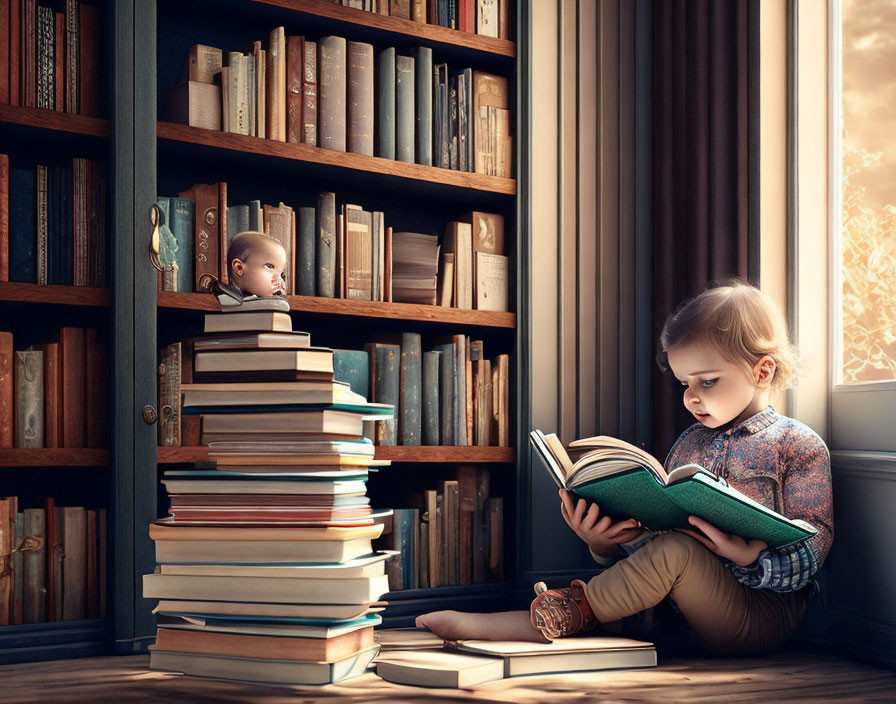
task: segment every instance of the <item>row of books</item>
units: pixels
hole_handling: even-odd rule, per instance
[[[55,505],[54,498],[47,498],[42,508],[27,508],[20,505],[18,497],[0,497],[0,626],[105,617],[107,605],[107,510]]]
[[[98,7],[75,0],[38,4],[33,0],[13,0],[0,3],[0,103],[92,116],[99,116],[99,101],[97,76],[100,70],[100,17]]]
[[[339,0],[339,4],[344,6],[376,13],[449,28],[485,36],[507,39],[508,33],[510,0]]]
[[[338,433],[322,433],[314,427],[324,413],[333,412],[359,429],[365,418],[389,416],[391,409],[375,406],[332,379],[319,379],[280,409],[272,394],[290,382],[272,383],[266,397],[270,407],[246,403],[244,376],[232,369],[217,390],[226,408],[209,396],[205,405],[190,408],[211,418],[232,411],[246,415],[285,416],[282,435],[275,442],[249,439],[211,444],[210,457],[215,469],[168,470],[162,479],[168,492],[171,515],[149,527],[156,547],[156,571],[144,577],[144,597],[159,599],[157,640],[151,648],[150,667],[193,675],[271,683],[325,684],[364,672],[377,651],[372,629],[382,621],[375,603],[389,587],[383,564],[390,554],[373,552],[371,540],[380,534],[389,512],[374,513],[365,494],[368,468],[377,465],[370,440]],[[218,345],[247,349],[246,334],[235,333],[217,336]],[[252,317],[252,312],[224,312],[207,316],[228,328],[227,319]],[[264,299],[252,303],[282,311],[286,300]],[[321,397],[328,389],[332,397],[328,404]],[[250,327],[248,334],[264,333]]]
[[[53,341],[15,351],[13,333],[0,331],[0,448],[95,448],[107,446],[108,372],[106,345],[95,328],[61,327]]]
[[[460,464],[456,469],[456,479],[440,481],[437,488],[409,496],[407,502],[410,507],[393,509],[393,518],[379,542],[382,547],[399,553],[389,559],[386,566],[391,591],[398,590],[474,584],[504,580],[503,498],[489,496],[489,469]]]
[[[287,295],[334,297],[356,300],[401,302],[495,311],[508,311],[509,259],[504,253],[504,220],[502,215],[477,211],[466,212],[457,221],[448,223],[440,244],[438,236],[421,233],[393,232],[380,211],[367,211],[360,205],[336,203],[335,193],[320,193],[315,207],[293,207],[280,202],[277,207],[254,200],[242,205],[228,205],[226,182],[198,184],[174,197],[160,197],[156,200],[162,214],[160,249],[162,291],[204,291],[213,279],[227,280],[226,254],[230,241],[239,232],[260,230],[279,241],[288,255],[284,289]]]
[[[447,63],[434,63],[431,47],[416,47],[411,55],[398,54],[394,46],[375,52],[373,45],[330,35],[313,41],[302,36],[286,36],[283,26],[271,30],[267,50],[257,40],[246,54],[203,45],[191,46],[186,60],[188,80],[172,89],[167,96],[168,120],[194,126],[414,163],[510,178],[512,170],[512,141],[507,78],[471,69],[450,69]]]
[[[102,164],[79,156],[63,164],[49,165],[20,163],[11,164],[7,155],[0,154],[0,281],[100,287],[105,286],[106,216],[105,174]]]

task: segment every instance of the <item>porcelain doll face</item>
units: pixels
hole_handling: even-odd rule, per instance
[[[230,256],[231,282],[242,291],[244,295],[256,295],[260,297],[269,297],[275,295],[282,295],[284,291],[284,275],[286,268],[286,254],[284,248],[276,240],[261,233],[241,233],[234,238],[228,252],[239,256]]]

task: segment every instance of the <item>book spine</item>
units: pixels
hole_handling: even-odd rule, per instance
[[[302,111],[303,99],[304,49],[302,36],[288,36],[287,42],[287,142],[294,143],[302,143],[303,121]]]
[[[441,352],[435,350],[424,352],[423,357],[422,384],[422,445],[440,445],[440,412],[441,404],[439,392],[439,388],[441,357]]]
[[[457,465],[456,472],[458,487],[458,547],[459,581],[461,585],[473,584],[473,524],[477,501],[477,475],[479,471],[475,465]]]
[[[348,113],[348,151],[373,157],[374,133],[374,100],[373,77],[374,73],[373,48],[371,44],[349,41],[347,44],[348,60],[347,89]]]
[[[396,51],[394,47],[390,47],[379,52],[377,66],[377,156],[389,159],[395,159],[395,134],[396,105],[395,101],[396,81],[395,65]]]
[[[414,21],[422,24],[426,24],[426,0],[411,0],[411,19]]]
[[[393,417],[382,421],[377,424],[378,445],[385,446],[393,446],[397,444],[397,421],[400,411],[400,347],[396,345],[376,345],[375,382],[377,403],[383,403],[392,405],[394,409]]]
[[[88,234],[86,218],[87,208],[87,161],[83,158],[74,158],[72,171],[73,183],[73,283],[77,286],[86,286],[88,282]]]
[[[306,39],[304,43],[303,80],[303,128],[302,141],[312,146],[316,146],[318,142],[318,47],[317,42],[311,42]]]
[[[9,45],[8,49],[9,63],[9,104],[16,106],[21,105],[21,95],[20,91],[21,81],[21,4],[11,0],[9,4]]]
[[[469,165],[468,124],[469,109],[467,101],[467,96],[466,83],[467,77],[465,71],[457,75],[457,135],[458,167],[459,171],[468,172],[471,170]]]
[[[422,427],[422,400],[421,396],[422,376],[421,337],[419,333],[404,333],[402,337],[400,375],[400,425],[401,445],[421,445]]]
[[[80,36],[80,21],[79,4],[77,0],[66,0],[65,9],[66,39],[66,113],[80,114],[80,81],[81,77],[79,44]]]
[[[36,203],[36,283],[43,285],[50,283],[61,283],[61,278],[57,273],[60,265],[57,259],[52,262],[49,250],[50,246],[50,233],[49,191],[50,169],[44,165],[37,165],[36,170],[36,182],[37,186]],[[57,223],[54,229],[53,245],[58,246],[61,236]],[[58,207],[53,214],[57,217],[59,212]],[[60,189],[56,188],[56,198],[59,194]],[[58,176],[58,171],[54,170],[54,176]]]
[[[15,351],[15,445],[19,448],[44,448],[43,374],[43,354],[39,351]]]
[[[509,355],[501,354],[496,357],[497,369],[497,385],[493,385],[493,392],[495,396],[494,405],[496,410],[497,430],[497,441],[499,446],[510,446],[509,421]]]
[[[46,540],[45,544],[46,566],[46,621],[51,622],[59,620],[59,616],[56,611],[55,604],[56,595],[55,590],[55,574],[54,547],[58,539],[56,520],[55,502],[52,497],[46,497],[45,503]]]
[[[54,15],[54,62],[53,66],[54,80],[54,92],[53,101],[55,111],[64,112],[65,102],[65,80],[64,76],[65,56],[65,20],[64,13],[57,11]]]
[[[105,173],[101,164],[91,161],[92,175],[91,198],[90,202],[91,210],[91,241],[93,245],[93,268],[92,285],[101,288],[105,286],[106,276],[105,266],[106,256],[106,212],[105,208],[106,188]]]
[[[316,239],[315,234],[316,230],[315,209],[310,207],[299,207],[298,212],[297,245],[296,272],[296,295],[312,296],[316,295],[316,259],[315,255]]]
[[[36,168],[10,168],[10,189],[9,199],[10,207],[9,230],[9,281],[25,283],[36,283],[36,256],[35,252],[36,238]]]
[[[13,553],[11,562],[12,578],[12,598],[10,606],[10,625],[23,625],[24,577],[24,554],[21,550],[17,550]],[[14,540],[14,546],[17,548],[23,544],[25,535],[24,524],[24,514],[16,511],[18,501],[13,496],[11,507],[11,518],[14,514],[14,524],[13,528]]]
[[[454,444],[454,397],[456,382],[454,378],[455,360],[455,350],[453,344],[443,344],[435,348],[440,354],[439,377],[439,392],[440,408],[439,412],[440,426],[440,444],[445,446]]]
[[[448,80],[448,104],[449,108],[448,125],[448,143],[449,165],[452,170],[458,170],[459,166],[458,141],[458,110],[457,77],[450,77]]]
[[[466,400],[467,396],[466,367],[467,354],[466,345],[466,339],[464,335],[455,335],[455,366],[454,421],[454,444],[461,446],[468,445],[467,424],[467,409]]]
[[[159,445],[165,447],[176,447],[181,445],[181,422],[180,393],[181,371],[181,343],[174,343],[161,349],[159,368]]]
[[[54,67],[55,63],[54,51],[55,35],[55,22],[52,8],[38,5],[36,21],[36,50],[37,68],[36,107],[44,109],[54,109],[55,85]]]
[[[317,220],[316,256],[317,278],[317,295],[331,298],[335,297],[336,217],[335,194],[331,192],[320,193],[318,201]]]
[[[37,70],[36,55],[36,5],[35,0],[23,0],[21,12],[21,46],[22,46],[20,63],[21,73],[22,105],[26,107],[36,107],[36,74]]]
[[[23,563],[24,575],[23,614],[23,623],[29,624],[46,622],[46,571],[45,564],[46,556],[45,547],[46,525],[44,509],[24,509],[24,540],[21,548],[24,553]]]
[[[42,349],[44,356],[44,409],[45,431],[45,447],[50,448],[58,448],[63,446],[62,431],[62,407],[61,370],[59,364],[59,343],[46,343]]]
[[[415,88],[415,62],[413,57],[396,55],[396,108],[395,151],[397,160],[413,164],[415,160],[415,135],[414,128]]]
[[[429,579],[429,531],[430,527],[428,521],[424,518],[426,514],[424,510],[421,516],[418,528],[417,540],[416,544],[417,548],[417,562],[418,566],[417,577],[418,588],[429,588],[430,584]]]
[[[15,380],[14,376],[15,362],[12,333],[0,331],[0,449],[8,449],[13,447],[13,440],[15,432],[14,423],[14,392]]]
[[[411,19],[411,0],[390,0],[390,10],[389,14],[393,17],[396,17],[404,19]]]
[[[498,37],[506,40],[509,36],[509,0],[498,0]]]
[[[269,40],[267,82],[267,96],[269,109],[267,116],[267,138],[286,142],[286,43],[284,27],[278,27],[270,31]]]
[[[432,72],[433,68],[432,49],[428,47],[418,47],[415,51],[415,96],[416,108],[415,112],[416,128],[416,157],[417,163],[425,165],[432,165],[432,138],[433,134],[432,121]]]
[[[67,448],[81,448],[85,446],[86,435],[85,420],[86,398],[85,380],[86,374],[85,351],[86,338],[85,329],[64,326],[60,331],[60,343],[63,397],[63,446]]]
[[[85,612],[86,562],[86,512],[84,507],[64,507],[63,570],[63,582],[64,586],[63,603],[63,620],[76,620],[84,618]]]
[[[4,2],[0,2],[0,104],[10,104],[10,77],[9,73],[10,61],[10,37],[11,33],[10,20],[10,10],[9,3]]]
[[[65,285],[73,285],[74,259],[75,254],[74,245],[74,221],[73,217],[74,207],[74,185],[72,163],[67,161],[64,166],[59,168],[59,177],[61,184],[58,200],[51,191],[50,195],[53,202],[58,204],[58,214],[57,219],[61,224],[59,230],[61,234],[61,255],[59,259],[61,268],[61,283]]]
[[[13,620],[11,616],[14,591],[15,574],[13,565],[13,561],[19,542],[15,540],[16,507],[17,501],[14,497],[0,499],[0,626],[12,625]]]
[[[346,151],[346,41],[343,37],[328,36],[319,39],[319,146],[336,151]]]
[[[416,508],[394,509],[394,529],[398,533],[397,548],[401,551],[402,571],[402,580],[401,589],[417,589],[415,540],[419,521],[419,513]]]
[[[55,609],[55,620],[60,621],[64,619],[64,574],[63,565],[65,545],[64,546],[65,526],[65,508],[57,506],[54,508],[56,520],[56,540],[52,547],[52,559],[54,564],[53,575],[54,573]]]
[[[477,21],[476,32],[482,36],[498,37],[498,0],[477,0]]]
[[[174,254],[174,261],[177,268],[176,281],[177,291],[190,292],[195,291],[194,266],[195,221],[195,203],[191,200],[184,198],[170,198],[170,229],[173,235],[175,243]]]
[[[0,281],[9,281],[9,248],[10,242],[9,195],[10,183],[9,160],[7,154],[0,154]]]
[[[450,168],[450,145],[451,139],[450,118],[449,82],[446,64],[439,64],[437,68],[438,80],[439,106],[440,136],[439,143],[434,147],[438,149],[439,156],[438,165],[442,168]]]

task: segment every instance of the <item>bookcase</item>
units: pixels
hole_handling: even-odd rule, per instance
[[[478,210],[503,214],[511,268],[508,313],[409,304],[301,296],[289,296],[294,329],[310,331],[314,345],[360,349],[364,342],[418,332],[426,342],[464,333],[483,340],[490,354],[510,355],[510,447],[407,446],[377,447],[377,456],[393,463],[370,479],[369,491],[373,504],[389,508],[393,493],[451,477],[457,464],[488,466],[494,493],[504,499],[504,582],[400,591],[387,595],[386,625],[408,625],[414,615],[431,609],[453,608],[477,610],[505,608],[527,550],[519,515],[530,495],[526,437],[529,426],[529,192],[528,1],[512,3],[510,40],[497,39],[348,8],[323,0],[124,0],[102,3],[104,61],[101,75],[108,119],[49,114],[44,110],[0,106],[0,152],[24,139],[66,152],[84,144],[102,154],[108,165],[108,287],[102,290],[0,283],[1,324],[37,329],[53,318],[103,327],[108,337],[110,362],[109,449],[2,451],[0,480],[29,466],[54,482],[57,474],[73,477],[71,491],[89,489],[109,496],[109,617],[103,620],[0,629],[0,660],[40,659],[110,651],[124,654],[144,651],[156,634],[151,602],[141,599],[141,576],[154,570],[154,550],[146,526],[166,511],[166,497],[158,478],[165,469],[206,459],[203,447],[158,447],[158,349],[200,332],[204,313],[219,307],[210,294],[161,291],[149,255],[150,209],[160,195],[174,195],[196,183],[227,182],[229,202],[241,203],[253,198],[305,206],[320,191],[334,191],[341,200],[384,212],[397,229],[442,235],[445,224],[465,212]],[[382,48],[428,46],[441,60],[507,77],[511,95],[514,178],[488,176],[192,127],[161,120],[164,92],[178,82],[188,47],[195,44],[243,48],[278,26],[308,36],[336,35]],[[29,649],[4,656],[3,648]],[[11,492],[0,483],[0,495]]]

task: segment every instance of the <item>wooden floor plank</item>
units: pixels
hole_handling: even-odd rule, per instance
[[[843,704],[896,701],[896,673],[826,655],[785,653],[770,657],[703,660],[667,660],[654,669],[609,671],[552,676],[520,677],[485,684],[466,690],[441,690],[407,687],[384,682],[371,673],[341,684],[324,687],[273,687],[199,679],[148,671],[148,656],[106,657],[0,666],[0,702],[53,702],[57,704],[95,704],[99,702],[213,703],[304,704],[317,701],[333,704],[456,702],[497,702],[511,704],[560,704],[588,701],[658,704],[716,704],[738,702]]]

